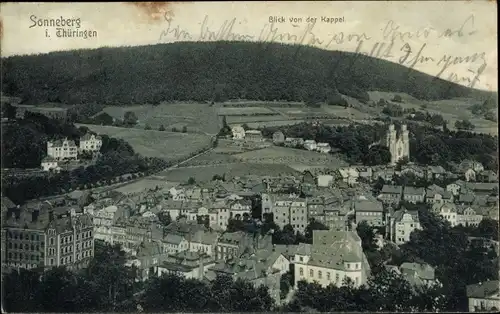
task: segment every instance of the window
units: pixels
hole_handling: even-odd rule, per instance
[[[300,262],[303,262],[303,257],[301,255],[299,258]]]
[[[335,279],[336,282],[340,281],[339,280],[339,275],[337,272]]]
[[[322,279],[322,272],[320,271],[318,271],[318,278],[321,279]]]
[[[331,273],[329,272],[327,272],[327,280],[331,280]]]
[[[355,265],[356,270],[357,269],[359,268],[359,264],[357,262]]]
[[[351,264],[349,263],[347,263],[347,268],[350,269],[351,267],[350,268]]]
[[[50,245],[54,245],[54,238],[50,238]]]
[[[310,277],[314,277],[314,272],[311,268],[310,273]]]

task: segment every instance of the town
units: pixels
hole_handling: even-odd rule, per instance
[[[371,310],[439,310],[445,295],[436,292],[446,284],[437,279],[443,265],[432,265],[418,258],[410,262],[393,256],[404,254],[422,233],[433,224],[440,223],[440,230],[459,230],[468,236],[460,249],[480,248],[479,254],[495,256],[493,264],[498,272],[498,175],[475,160],[464,160],[452,169],[410,162],[410,133],[406,124],[386,125],[386,135],[379,141],[368,146],[384,146],[391,153],[387,164],[304,170],[300,175],[252,175],[227,177],[221,174],[208,181],[198,182],[191,178],[184,183],[172,186],[165,183],[136,192],[124,193],[114,190],[76,190],[53,199],[16,204],[2,195],[2,272],[24,269],[32,270],[62,267],[76,272],[91,268],[98,251],[118,249],[122,254],[125,269],[135,269],[133,280],[139,287],[130,300],[140,300],[151,291],[145,284],[166,275],[215,285],[221,276],[248,282],[256,289],[264,286],[274,306],[291,306],[306,292],[304,284],[315,284],[324,289],[348,287],[355,289],[373,287],[381,273],[402,280],[408,288],[407,298],[434,291],[433,300],[425,304],[387,304]],[[256,148],[279,146],[288,149],[301,149],[321,155],[334,152],[330,144],[309,138],[287,137],[279,130],[266,138],[261,130],[235,125],[225,125],[217,137],[228,145]],[[71,140],[47,140],[46,153],[39,168],[46,172],[61,172],[60,164],[78,160],[86,154],[95,159],[103,145],[101,136],[90,132],[80,137],[78,144]],[[467,285],[463,294],[469,311],[498,310],[498,280],[480,281]],[[28,106],[18,106],[16,118],[21,120],[27,110],[58,119],[60,110],[38,110]],[[302,300],[301,309],[314,306]],[[137,301],[137,310],[142,310],[141,301]],[[313,122],[310,127],[317,127],[321,122]],[[424,246],[421,250],[438,249]]]

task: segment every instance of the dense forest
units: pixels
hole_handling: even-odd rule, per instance
[[[316,48],[272,43],[225,42],[203,43],[195,42],[151,45],[147,46],[93,49],[25,56],[15,56],[2,59],[2,93],[20,96],[25,103],[58,102],[69,104],[101,104],[117,105],[155,103],[178,100],[201,101],[235,99],[305,101],[312,99],[318,101],[337,98],[339,92],[366,102],[368,98],[367,91],[374,90],[407,93],[419,99],[431,100],[473,95],[482,98],[492,97],[490,93],[474,90],[433,77],[397,64],[359,54],[334,51],[327,51]]]
[[[486,134],[463,131],[451,131],[445,125],[443,130],[408,121],[407,125],[410,133],[410,160],[418,163],[432,165],[440,165],[450,170],[450,163],[458,163],[466,159],[476,160],[482,163],[486,169],[497,171],[498,167],[498,137]],[[361,164],[370,165],[387,160],[387,151],[382,147],[376,145],[369,148],[370,145],[382,139],[387,131],[387,125],[378,124],[372,125],[355,125],[334,127],[326,125],[314,125],[310,123],[294,124],[296,125],[262,128],[263,136],[270,137],[277,131],[282,131],[286,137],[300,137],[306,139],[313,139],[319,142],[326,142],[343,153],[351,164]]]

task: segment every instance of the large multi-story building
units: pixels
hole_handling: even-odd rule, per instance
[[[418,211],[411,211],[403,208],[390,215],[388,228],[389,230],[389,236],[392,241],[399,245],[409,241],[410,239],[410,235],[414,230],[418,229],[422,229],[419,220]]]
[[[308,216],[306,199],[293,194],[289,195],[280,195],[262,194],[262,211],[263,215],[272,213],[274,222],[281,228],[289,224],[295,229],[293,230],[303,233],[308,223]]]
[[[72,159],[76,160],[78,156],[78,149],[74,141],[65,138],[64,140],[48,141],[47,144],[47,155],[57,160]]]
[[[87,214],[76,216],[71,216],[69,211],[62,208],[56,209],[44,207],[32,209],[23,209],[7,212],[2,228],[2,241],[5,241],[5,258],[2,262],[2,266],[32,269],[30,268],[64,266],[71,268],[80,268],[85,267],[94,255],[94,243],[93,224],[91,216]]]
[[[87,133],[82,137],[80,139],[79,147],[80,151],[82,151],[99,152],[102,145],[102,139],[101,137],[94,134]]]
[[[356,287],[366,283],[370,270],[366,257],[362,251],[361,240],[355,232],[345,231],[340,232],[320,230],[313,230],[313,245],[301,243],[298,248],[294,258],[295,267],[294,268],[295,287],[296,289],[299,281],[305,281],[309,283],[316,282],[324,287],[333,284],[340,287],[344,282],[345,279],[350,278]]]
[[[386,140],[386,144],[391,154],[391,164],[396,164],[400,160],[404,158],[410,158],[410,150],[409,133],[406,125],[402,125],[400,132],[397,132],[394,125],[390,124]]]

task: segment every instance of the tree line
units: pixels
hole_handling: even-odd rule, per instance
[[[288,45],[275,43],[225,42],[194,42],[190,43],[177,43],[132,47],[104,48],[2,58],[2,90],[5,94],[20,96],[24,103],[35,104],[46,102],[56,102],[68,104],[102,104],[106,105],[155,104],[165,101],[223,101],[229,99],[301,101],[314,105],[318,101],[344,104],[338,93],[350,96],[366,103],[369,99],[367,92],[373,90],[402,92],[424,100],[444,99],[472,95],[487,99],[492,93],[473,90],[390,62],[354,53],[321,50],[313,47]]]
[[[498,137],[488,134],[467,132],[463,130],[452,131],[446,128],[444,130],[409,122],[407,124],[410,135],[410,160],[424,165],[441,165],[446,169],[450,169],[450,163],[459,163],[464,160],[469,159],[481,162],[487,169],[494,170],[498,169]],[[287,137],[297,137],[329,143],[331,147],[344,154],[348,162],[352,164],[362,164],[366,165],[381,164],[390,159],[390,154],[385,146],[384,140],[387,130],[387,125],[378,124],[368,125],[364,124],[344,126],[315,125],[310,123],[302,123],[293,125],[274,127],[266,127],[261,129],[263,136],[271,138],[274,132],[281,131]],[[382,140],[380,145],[369,146]]]

